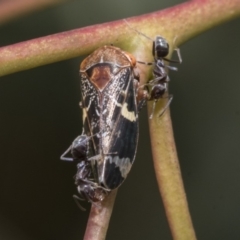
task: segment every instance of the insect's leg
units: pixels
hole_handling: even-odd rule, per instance
[[[76,195],[73,195],[73,198],[76,204],[79,208],[80,210],[85,211],[87,210],[83,207],[81,205],[79,202],[79,201],[83,201],[85,200],[81,198]]]
[[[138,114],[146,104],[147,99],[146,101],[146,99],[141,99],[143,100],[139,100],[141,101],[139,102],[137,107],[138,111]]]
[[[154,101],[152,107],[152,111],[150,116],[149,119],[152,119],[153,115],[155,109],[156,103],[158,100],[159,99],[155,100]]]
[[[152,62],[148,62],[138,61],[136,62],[141,64],[148,65],[154,65],[156,63]]]
[[[159,117],[161,117],[169,106],[173,98],[173,95],[169,95],[168,97],[167,95],[168,101],[164,107],[160,112],[158,116]]]
[[[182,57],[181,56],[180,49],[178,48],[173,49],[177,52],[178,60],[179,63],[182,63]]]
[[[165,67],[173,71],[178,71],[178,68],[173,66],[167,65]]]
[[[180,50],[179,48],[176,48],[173,50],[177,52],[177,58],[179,59],[175,60],[171,60],[166,58],[162,58],[166,61],[172,63],[180,63],[178,64],[182,63],[182,59],[181,55]]]
[[[144,106],[145,106],[147,101],[148,101],[149,97],[149,90],[147,86],[149,84],[145,84],[145,85],[140,86],[138,91],[142,91],[139,99],[138,100],[138,104],[137,106],[138,114]]]
[[[70,145],[70,146],[60,157],[61,160],[68,161],[73,161],[73,158],[67,157],[65,157],[66,154],[71,151],[72,147],[72,145]]]

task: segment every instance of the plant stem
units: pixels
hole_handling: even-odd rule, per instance
[[[170,227],[172,235],[174,240],[192,240],[196,239],[196,238],[189,211],[186,197],[182,180],[181,173],[176,150],[169,111],[166,111],[160,119],[157,114],[149,121],[150,133],[152,146],[152,150],[156,175],[159,188],[163,201],[166,213]],[[156,113],[159,112],[163,105],[161,105],[160,108],[156,109]],[[149,112],[151,112],[151,106],[150,108]]]
[[[92,204],[87,226],[84,238],[84,240],[103,240],[105,239],[109,223],[117,192],[117,190],[113,190],[102,202],[96,204]]]
[[[129,46],[129,40],[131,43],[131,38],[129,38],[129,27],[124,20],[120,20],[108,23],[101,24],[51,35],[31,40],[8,46],[0,48],[0,76],[6,75],[12,73],[63,60],[86,54],[105,44],[114,44],[118,43],[119,47],[125,46]],[[226,0],[222,1],[216,0],[193,0],[168,9],[139,16],[128,19],[128,22],[135,28],[153,38],[158,34],[163,35],[172,46],[173,44],[179,45],[200,33],[210,28],[240,15],[240,0]],[[134,36],[133,30],[132,35]]]

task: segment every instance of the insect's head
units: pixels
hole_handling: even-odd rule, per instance
[[[153,41],[153,46],[152,53],[156,60],[157,59],[163,58],[167,56],[169,52],[169,45],[166,40],[162,37],[161,36],[157,36],[154,42]]]

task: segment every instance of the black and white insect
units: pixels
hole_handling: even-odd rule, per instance
[[[136,67],[136,60],[132,55],[114,46],[104,46],[96,50],[83,61],[80,66],[81,86],[82,99],[81,104],[83,112],[83,133],[75,139],[70,147],[61,157],[62,160],[77,161],[77,173],[75,177],[75,182],[79,193],[82,197],[90,202],[95,202],[102,201],[111,190],[118,188],[126,178],[131,168],[135,158],[138,140],[139,129],[138,128],[138,109],[139,107],[137,97],[139,79]],[[71,158],[65,157],[68,152],[72,154]]]
[[[135,29],[130,26],[126,19],[125,21],[128,26],[139,34],[145,37],[153,42],[152,47],[152,55],[154,59],[154,62],[150,62],[136,61],[139,63],[149,65],[153,65],[153,79],[143,86],[145,90],[145,99],[142,99],[142,106],[147,100],[154,101],[153,104],[152,112],[149,118],[151,119],[153,116],[155,108],[157,102],[160,98],[164,98],[164,96],[168,89],[168,83],[170,79],[167,72],[167,69],[175,71],[179,70],[175,67],[171,66],[165,64],[165,61],[172,63],[182,63],[181,53],[180,55],[180,49],[176,48],[177,55],[179,60],[171,60],[166,58],[169,53],[169,45],[165,38],[161,36],[156,36],[155,40],[152,39]],[[173,95],[167,95],[168,101],[167,103],[158,115],[161,116],[169,106],[173,98]],[[150,91],[149,88],[147,88],[150,87]]]

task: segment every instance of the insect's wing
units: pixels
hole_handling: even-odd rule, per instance
[[[134,161],[137,147],[138,137],[138,113],[136,99],[136,92],[132,70],[130,67],[122,69],[116,76],[113,83],[109,85],[104,91],[103,98],[103,105],[106,110],[106,114],[102,114],[102,119],[101,128],[103,129],[101,141],[104,157],[104,161],[98,161],[98,171],[99,181],[106,187],[110,189],[116,188],[124,181],[128,174]]]
[[[100,95],[98,90],[89,80],[86,76],[87,75],[82,74],[81,77],[82,102],[83,116],[83,125],[84,133],[88,136],[90,137],[88,153],[88,157],[91,157],[96,155],[99,154],[99,147],[100,141],[99,143],[100,138],[99,136],[100,132],[101,108]]]

